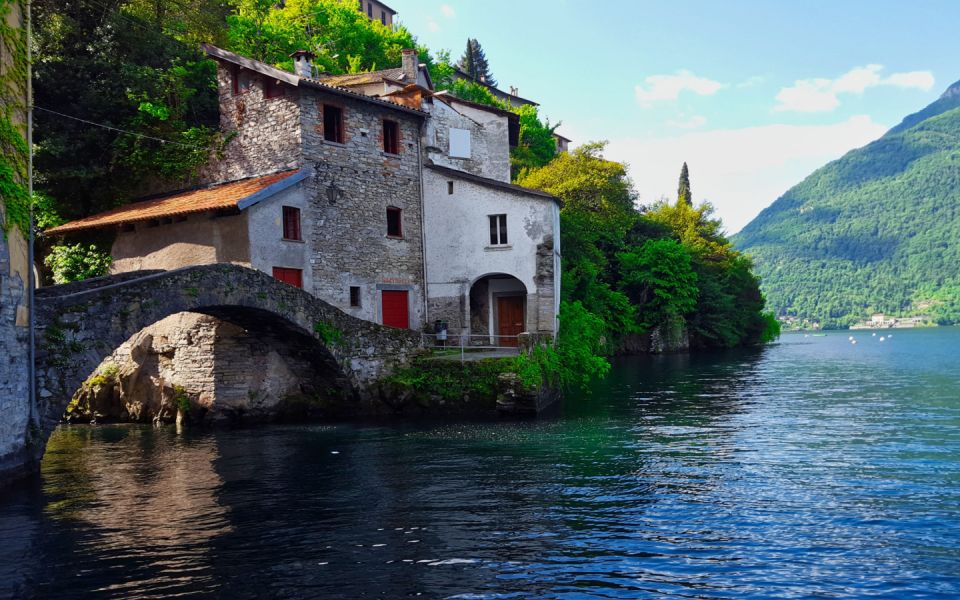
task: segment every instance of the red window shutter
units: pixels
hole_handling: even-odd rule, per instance
[[[383,324],[387,326],[405,329],[409,328],[409,312],[408,291],[383,290],[382,293],[382,306]]]
[[[279,281],[302,289],[303,285],[302,280],[302,270],[289,268],[273,267],[273,277]]]

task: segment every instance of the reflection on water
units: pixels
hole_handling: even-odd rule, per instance
[[[619,361],[611,376],[589,395],[568,400],[562,416],[549,420],[304,426],[208,432],[135,427],[64,427],[52,438],[41,477],[0,497],[0,593],[29,597],[168,597],[173,595],[231,597],[584,597],[957,596],[960,592],[960,379],[953,355],[960,331],[898,332],[893,344],[849,344],[844,335],[821,338],[786,337],[781,344],[758,352],[640,358]]]

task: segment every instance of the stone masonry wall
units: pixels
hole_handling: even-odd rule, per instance
[[[226,136],[236,134],[227,144],[222,159],[212,161],[201,173],[201,180],[206,183],[229,181],[295,168],[301,164],[301,140],[299,99],[300,93],[299,88],[281,84],[282,95],[275,98],[265,98],[265,77],[251,71],[233,70],[229,64],[219,63],[217,76],[220,100],[221,132]],[[233,77],[239,73],[249,83],[249,87],[239,93],[233,92]]]
[[[440,100],[434,99],[432,104],[426,105],[430,112],[424,139],[425,157],[440,165],[504,182],[510,182],[510,170],[508,134],[508,122],[506,117],[453,102],[453,107]],[[471,155],[469,159],[449,157],[449,132],[451,128],[466,130],[470,132],[470,145]]]
[[[19,471],[29,459],[26,448],[29,414],[29,372],[28,368],[29,352],[27,300],[27,283],[24,278],[26,244],[19,232],[14,227],[4,236],[0,235],[0,412],[3,416],[0,420],[0,480],[5,474]],[[0,202],[0,223],[4,217]]]
[[[305,91],[302,97],[303,153],[306,168],[312,169],[312,176],[304,182],[309,207],[306,222],[311,223],[311,230],[304,233],[312,248],[313,293],[355,317],[381,323],[381,292],[385,289],[407,290],[409,294],[410,326],[414,330],[422,326],[424,307],[422,221],[418,140],[421,119],[414,115],[317,90]],[[325,104],[343,110],[343,144],[324,140],[322,110]],[[396,121],[400,128],[400,154],[394,155],[383,152],[382,131],[384,118]],[[389,206],[402,209],[402,238],[387,237],[386,211]],[[360,286],[361,300],[359,307],[350,307],[350,286]]]

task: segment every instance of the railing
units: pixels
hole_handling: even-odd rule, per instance
[[[496,353],[505,354],[519,354],[519,336],[494,335],[486,334],[461,334],[444,332],[433,334],[423,333],[423,347],[433,350],[435,354],[440,354],[444,351],[448,351],[451,356],[459,355],[461,363],[473,359],[467,355],[490,354]]]

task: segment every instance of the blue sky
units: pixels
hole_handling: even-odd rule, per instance
[[[927,105],[960,77],[960,38],[954,29],[960,20],[960,2],[773,1],[631,2],[495,0],[474,1],[388,0],[403,23],[430,49],[450,49],[458,59],[468,36],[479,39],[501,88],[518,87],[521,96],[540,102],[541,114],[562,123],[559,131],[576,142],[609,140],[607,157],[627,162],[643,203],[674,195],[681,162],[688,161],[695,198],[711,200],[730,233],[736,232],[767,205],[817,167],[881,135],[904,116]]]

